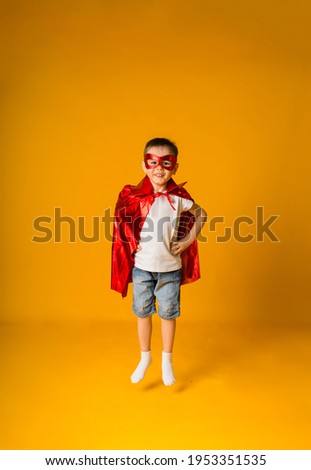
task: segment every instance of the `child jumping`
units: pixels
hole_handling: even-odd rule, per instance
[[[112,275],[111,288],[126,296],[129,282],[133,282],[133,310],[138,322],[138,336],[141,354],[141,360],[130,378],[133,383],[141,382],[152,360],[151,352],[152,316],[156,311],[155,301],[158,300],[158,313],[161,319],[162,343],[162,377],[164,384],[168,386],[175,383],[172,361],[172,356],[176,325],[176,318],[180,316],[180,285],[198,280],[200,276],[197,241],[196,239],[207,218],[206,212],[195,203],[187,191],[183,188],[184,184],[177,185],[171,177],[176,174],[178,167],[177,159],[178,149],[174,143],[164,138],[156,138],[147,142],[144,151],[143,170],[147,176],[136,186],[126,185],[120,193],[115,210],[112,256]]]

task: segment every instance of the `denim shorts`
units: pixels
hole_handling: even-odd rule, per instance
[[[173,319],[180,316],[180,291],[181,269],[169,272],[161,272],[161,273],[145,271],[134,266],[132,273],[133,283],[133,311],[136,316],[143,318],[150,316],[156,312],[155,302],[157,297],[158,303],[158,314],[163,319]]]

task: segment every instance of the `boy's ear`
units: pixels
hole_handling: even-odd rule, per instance
[[[144,160],[142,162],[142,168],[145,173],[146,173],[146,168]]]
[[[173,174],[176,174],[177,171],[179,166],[179,163],[176,163],[176,165],[173,171]]]

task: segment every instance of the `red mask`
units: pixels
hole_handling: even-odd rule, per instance
[[[174,155],[165,155],[160,157],[153,154],[148,153],[144,155],[144,160],[146,168],[149,169],[155,168],[159,166],[164,169],[171,171],[175,168],[177,161],[177,157]]]

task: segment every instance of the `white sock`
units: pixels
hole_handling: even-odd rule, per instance
[[[137,367],[133,373],[131,377],[131,382],[133,383],[137,383],[143,379],[146,371],[152,361],[151,355],[151,351],[146,351],[148,352],[141,351],[141,359]]]
[[[172,353],[168,353],[163,351],[162,354],[162,377],[164,384],[165,385],[169,386],[175,383],[175,379],[173,370],[172,359]]]

